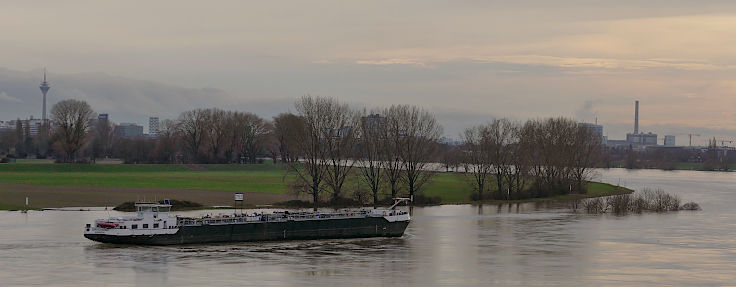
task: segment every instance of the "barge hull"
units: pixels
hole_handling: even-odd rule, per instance
[[[122,244],[156,245],[192,244],[211,243],[263,241],[324,239],[353,238],[382,237],[401,237],[410,221],[400,221],[390,222],[382,217],[368,217],[366,218],[352,218],[317,220],[293,220],[276,222],[272,221],[211,225],[189,226],[182,226],[175,234],[142,235],[120,236],[100,234],[85,234],[86,238],[100,242]]]

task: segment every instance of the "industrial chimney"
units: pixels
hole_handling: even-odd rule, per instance
[[[637,99],[635,102],[635,119],[634,134],[638,134],[639,130],[639,102]]]

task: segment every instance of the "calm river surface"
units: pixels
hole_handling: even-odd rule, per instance
[[[704,211],[621,216],[572,214],[560,203],[493,205],[476,206],[466,205],[413,208],[413,220],[402,239],[333,240],[183,246],[173,247],[124,247],[94,243],[82,237],[83,226],[96,218],[107,217],[107,212],[49,211],[24,213],[0,211],[0,286],[33,285],[100,286],[417,286],[546,285],[589,286],[736,285],[736,174],[687,171],[630,171],[614,169],[599,171],[600,180],[637,189],[644,187],[660,188],[680,196],[683,201],[699,202]]]

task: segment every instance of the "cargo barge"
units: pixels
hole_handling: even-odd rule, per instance
[[[166,203],[145,202],[135,203],[137,216],[121,217],[113,217],[95,220],[94,224],[86,224],[84,231],[84,237],[97,242],[120,244],[151,245],[198,244],[209,243],[290,240],[382,237],[401,237],[411,220],[408,212],[396,209],[397,204],[409,201],[403,198],[395,200],[395,204],[387,209],[345,210],[333,213],[276,211],[272,213],[245,213],[225,215],[194,217],[170,216],[171,205]]]

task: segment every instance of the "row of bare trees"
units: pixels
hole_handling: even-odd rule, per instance
[[[279,138],[289,139],[280,143],[282,155],[300,155],[302,160],[288,160],[290,170],[297,175],[298,181],[295,187],[311,195],[316,208],[321,194],[328,192],[333,203],[344,196],[344,188],[347,178],[354,174],[358,174],[361,180],[368,185],[373,196],[374,206],[379,203],[379,194],[385,184],[391,190],[391,197],[396,197],[401,187],[405,186],[409,196],[413,197],[434,172],[426,166],[432,161],[442,129],[432,114],[421,108],[413,106],[397,105],[382,109],[373,110],[370,114],[365,110],[355,110],[333,98],[304,96],[296,104],[297,115],[281,118],[291,123],[282,125],[278,119],[276,133]]]
[[[108,132],[111,124],[100,121],[94,131],[93,150],[100,150],[100,154],[111,155],[122,159],[127,163],[257,163],[259,157],[275,152],[275,147],[272,143],[273,135],[273,127],[271,123],[252,113],[214,109],[196,109],[181,113],[177,120],[164,120],[160,123],[158,134],[153,138],[116,138]]]
[[[563,118],[552,118],[544,120],[530,120],[523,124],[504,119],[498,119],[466,129],[462,135],[464,143],[459,154],[461,163],[467,172],[467,177],[478,194],[478,198],[509,199],[516,199],[572,193],[586,193],[586,181],[590,179],[591,169],[598,164],[602,150],[602,144],[600,136],[586,126],[579,125],[574,121]],[[486,195],[489,191],[493,192],[490,196]]]
[[[216,109],[197,109],[184,112],[180,115],[177,121],[164,125],[164,137],[178,136],[183,144],[185,151],[185,161],[203,163],[255,163],[262,152],[266,144],[270,139],[273,129],[271,123],[252,113],[232,111],[227,111]]]

